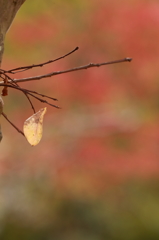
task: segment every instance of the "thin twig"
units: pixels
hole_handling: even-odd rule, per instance
[[[100,63],[91,63],[87,65],[77,67],[61,71],[52,72],[47,74],[31,77],[19,79],[14,79],[12,80],[16,83],[20,82],[24,82],[36,80],[40,80],[44,78],[52,77],[53,76],[67,73],[77,71],[86,69],[94,67],[99,67],[101,66],[113,64],[125,62],[131,62],[132,58],[128,58],[128,57],[123,59],[112,61]],[[1,84],[2,83],[4,82],[0,82],[0,86]],[[10,80],[9,81],[10,83]]]
[[[2,77],[2,75],[3,75],[9,79],[9,80],[14,81],[9,75],[7,75],[5,70],[0,69],[0,72],[1,76],[0,77],[4,80],[6,78]]]
[[[75,49],[68,53],[58,58],[53,60],[49,60],[49,61],[43,63],[30,65],[16,68],[10,70],[4,71],[6,70],[2,70],[6,73],[10,73],[13,74],[18,73],[24,71],[26,71],[33,68],[38,67],[43,67],[43,66],[54,62],[66,57],[79,49],[79,47],[76,47]]]
[[[2,113],[3,117],[13,126],[16,130],[24,136],[24,133],[13,123],[8,119],[7,115],[3,112]]]
[[[3,74],[5,78],[4,79],[4,84],[6,84],[6,87],[5,85],[2,91],[2,94],[3,96],[8,95],[7,88],[9,86],[7,84],[8,80],[7,81],[6,83],[6,79],[8,79],[10,79],[11,81],[9,84],[13,86],[19,87],[20,89],[20,86],[15,82],[14,81],[14,80],[5,73],[1,73]],[[34,114],[36,112],[31,100],[30,99],[26,92],[23,92],[28,100],[31,106],[31,109],[32,107]],[[6,92],[7,94],[5,94]]]
[[[36,94],[42,97],[44,97],[50,99],[54,101],[58,101],[58,99],[52,97],[39,93],[35,91],[30,90],[22,88],[20,88],[31,93]]]
[[[27,98],[29,102],[34,113],[36,113],[34,106],[31,100],[30,99],[30,98],[26,92],[23,92]]]
[[[60,109],[60,107],[56,105],[52,104],[47,101],[40,98],[36,96],[32,93],[31,94],[32,91],[25,89],[22,88],[18,86],[6,84],[2,83],[4,84],[0,84],[2,86],[6,86],[17,90],[21,91],[25,94],[29,95],[43,103],[45,103],[53,107]],[[47,96],[45,97],[49,98],[53,100],[51,97]],[[37,93],[35,94],[37,94],[41,96],[41,94]]]
[[[29,95],[43,103],[45,103],[53,107],[60,109],[60,107],[56,105],[49,103],[49,102],[38,97],[37,97],[31,93],[29,92],[26,93],[29,94]],[[24,91],[23,89],[22,91]]]

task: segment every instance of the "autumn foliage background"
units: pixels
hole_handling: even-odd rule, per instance
[[[23,77],[43,74],[54,71],[62,70],[90,63],[104,62],[129,57],[133,58],[132,63],[124,63],[70,73],[38,81],[34,81],[20,84],[22,86],[57,98],[61,110],[48,107],[44,122],[44,132],[43,139],[37,147],[30,147],[26,140],[11,127],[5,120],[1,119],[4,138],[1,144],[0,164],[1,184],[1,201],[0,211],[2,226],[2,230],[0,234],[2,239],[52,239],[63,240],[142,239],[159,239],[158,223],[159,219],[159,184],[158,180],[159,168],[159,72],[158,64],[159,60],[159,32],[159,1],[129,0],[93,0],[89,1],[79,0],[65,0],[52,1],[35,0],[26,2],[20,10],[9,31],[6,40],[3,68],[8,69],[20,66],[39,63],[56,58],[70,51],[79,45],[79,50],[71,56],[42,68],[37,68],[20,74],[15,77]],[[4,98],[5,104],[4,112],[21,129],[26,118],[33,114],[26,97],[14,90],[9,90],[9,96]],[[36,111],[46,105],[35,102]]]

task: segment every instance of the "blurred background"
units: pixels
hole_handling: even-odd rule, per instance
[[[44,133],[40,144],[32,148],[27,142],[6,120],[2,118],[3,140],[0,145],[0,239],[5,240],[112,240],[159,240],[159,65],[159,2],[155,0],[93,0],[89,1],[81,0],[36,0],[32,1],[28,0],[20,9],[7,35],[5,43],[5,51],[2,68],[6,69],[43,62],[62,56],[78,46],[79,50],[66,58],[42,68],[38,68],[19,74],[16,78],[26,77],[43,74],[54,71],[58,71],[90,63],[104,62],[129,57],[133,58],[132,63],[124,63],[85,70],[36,81],[21,83],[21,86],[57,98],[60,110],[48,107],[44,122]],[[9,96],[4,98],[5,104],[4,112],[21,130],[25,120],[32,115],[32,110],[24,95],[9,88]],[[37,111],[46,105],[33,100],[35,107]]]

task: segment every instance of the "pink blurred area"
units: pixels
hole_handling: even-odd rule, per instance
[[[43,74],[54,71],[62,70],[90,63],[104,62],[132,56],[133,62],[100,67],[62,75],[47,79],[20,84],[25,87],[57,98],[62,110],[48,107],[44,122],[44,132],[42,140],[38,146],[32,148],[24,138],[2,118],[2,128],[4,137],[1,143],[0,170],[1,175],[12,174],[20,175],[47,176],[60,187],[68,191],[74,191],[78,189],[80,193],[91,194],[99,192],[111,185],[132,179],[157,177],[159,173],[159,64],[159,31],[159,3],[155,1],[145,1],[139,0],[123,1],[100,0],[86,1],[82,0],[76,1],[49,1],[36,0],[26,2],[19,12],[12,26],[7,35],[3,65],[4,70],[25,65],[40,63],[63,55],[79,46],[79,51],[60,61],[46,66],[42,68],[38,68],[18,74],[15,78]],[[7,116],[21,129],[25,120],[32,114],[32,110],[24,96],[18,92],[9,89],[9,96],[4,98],[5,104],[4,110]],[[46,105],[33,101],[37,110]]]

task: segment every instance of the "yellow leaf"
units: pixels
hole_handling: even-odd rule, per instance
[[[33,146],[37,145],[40,141],[42,137],[43,129],[43,121],[44,115],[46,112],[46,108],[43,108],[38,111],[38,112],[34,114],[30,117],[24,122],[23,131],[24,129],[24,134],[28,142]]]

